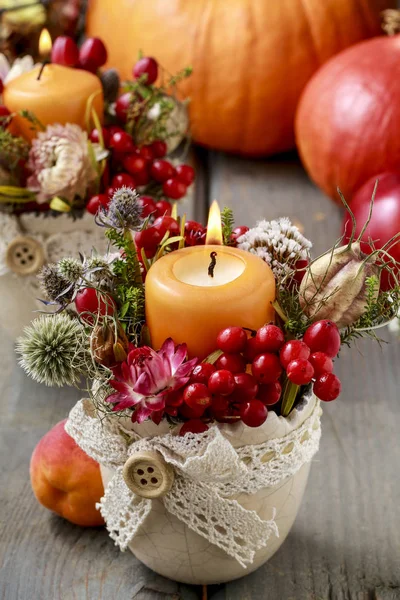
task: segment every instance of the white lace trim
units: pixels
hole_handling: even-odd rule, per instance
[[[252,563],[256,550],[266,545],[271,534],[279,535],[274,516],[268,521],[261,520],[256,512],[243,508],[232,496],[242,493],[253,494],[261,489],[275,485],[295,473],[314,456],[319,447],[321,410],[318,401],[311,414],[300,427],[282,438],[270,440],[258,445],[248,445],[235,449],[223,435],[216,424],[203,434],[187,434],[182,437],[170,434],[149,438],[141,438],[133,432],[128,432],[113,419],[105,416],[101,421],[96,415],[91,401],[86,399],[78,402],[71,411],[65,429],[86,453],[103,465],[116,470],[98,506],[104,518],[111,537],[121,549],[125,550],[151,511],[152,501],[135,496],[125,484],[122,474],[123,465],[130,456],[141,451],[158,451],[169,465],[174,466],[175,478],[171,490],[161,499],[166,509],[191,529],[232,556],[244,567]]]

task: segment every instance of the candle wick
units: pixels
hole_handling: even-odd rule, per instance
[[[208,275],[213,278],[214,276],[214,271],[216,264],[216,262],[217,252],[214,251],[210,253],[210,255],[211,261],[208,268]]]
[[[44,60],[41,66],[39,73],[37,77],[37,80],[40,80],[41,78],[41,76],[46,65],[49,64],[50,61],[48,60]]]

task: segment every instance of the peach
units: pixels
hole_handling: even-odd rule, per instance
[[[55,425],[39,442],[33,452],[30,465],[30,474],[33,491],[38,501],[47,508],[73,523],[83,526],[98,526],[104,523],[100,513],[95,506],[104,493],[99,464],[83,452],[75,442],[64,430],[65,420]]]

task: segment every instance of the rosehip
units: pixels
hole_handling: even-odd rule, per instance
[[[85,40],[80,49],[79,54],[79,61],[82,65],[89,64],[94,65],[98,68],[102,66],[106,63],[107,59],[107,51],[105,46],[103,42],[99,38],[93,37]]]
[[[82,315],[83,320],[92,325],[96,320],[98,315],[102,316],[114,314],[116,307],[114,300],[107,294],[102,294],[98,292],[93,288],[84,288],[77,293],[75,300],[75,304],[78,314]]]
[[[190,383],[202,383],[206,385],[208,384],[209,377],[213,374],[216,370],[214,365],[209,363],[201,363],[195,367],[192,372],[190,379]]]
[[[155,216],[158,217],[166,215],[170,216],[172,212],[172,207],[170,203],[165,200],[161,200],[156,203],[156,209]]]
[[[72,37],[66,36],[58,36],[54,41],[51,52],[51,63],[57,64],[69,67],[73,67],[78,64],[79,58],[79,50],[75,42]]]
[[[116,189],[118,189],[124,186],[129,187],[134,189],[136,187],[136,183],[133,177],[130,175],[126,173],[121,173],[117,174],[113,177],[111,185]]]
[[[123,94],[116,100],[115,109],[117,119],[121,122],[126,123],[129,107],[132,100],[132,95],[128,92]]]
[[[200,406],[206,408],[211,404],[211,395],[209,390],[207,386],[203,384],[199,383],[190,383],[184,390],[183,395],[184,401],[189,407],[194,408]]]
[[[309,358],[310,363],[313,365],[314,371],[314,376],[317,378],[324,373],[333,371],[333,361],[329,356],[322,352],[314,352]]]
[[[336,399],[339,395],[341,391],[341,383],[337,376],[332,373],[323,373],[315,382],[313,388],[314,393],[320,400],[325,401],[331,401]]]
[[[258,389],[257,397],[261,402],[267,406],[271,406],[277,403],[281,397],[282,389],[281,385],[277,380],[275,382],[259,386],[259,391]]]
[[[224,353],[216,360],[215,365],[218,370],[225,369],[233,373],[237,373],[244,372],[246,367],[245,362],[243,358],[240,354],[234,354]]]
[[[102,207],[107,208],[110,201],[109,197],[107,195],[103,194],[97,194],[99,195],[92,196],[89,200],[86,206],[86,210],[91,214],[96,215],[101,206]]]
[[[337,325],[333,322],[329,320],[321,320],[312,324],[306,331],[303,337],[303,341],[307,344],[312,352],[322,351],[330,357],[333,358],[338,354],[340,348],[341,342],[340,334]]]
[[[151,166],[150,171],[151,176],[158,182],[162,183],[169,179],[173,176],[174,172],[174,167],[170,162],[165,160],[160,159],[154,161]]]
[[[141,216],[144,218],[148,216],[156,211],[156,204],[153,198],[149,196],[141,196],[138,198],[138,202],[142,207],[142,211]]]
[[[175,168],[176,178],[183,182],[186,186],[190,186],[193,182],[195,178],[195,170],[191,166],[184,164],[180,164],[182,165],[179,165]]]
[[[110,140],[110,135],[109,130],[103,127],[102,130],[102,135],[105,148],[106,147],[108,147]],[[94,143],[100,143],[100,139],[98,130],[97,129],[93,129],[89,135],[89,139]]]
[[[268,410],[264,404],[256,399],[244,404],[240,408],[240,416],[244,424],[250,427],[258,427],[262,425],[266,420],[268,415]]]
[[[114,148],[117,152],[122,153],[130,153],[134,151],[134,145],[131,136],[127,133],[123,131],[121,132],[117,131],[111,135],[110,142],[110,147]]]
[[[285,337],[283,331],[277,326],[272,324],[268,324],[260,328],[257,332],[255,337],[258,348],[260,353],[267,352],[277,353],[285,342]]]
[[[142,75],[146,75],[145,84],[149,85],[153,84],[156,80],[158,75],[158,66],[157,62],[154,58],[150,57],[143,57],[134,65],[133,72],[133,77],[138,80]]]
[[[290,340],[284,344],[280,351],[280,361],[282,365],[286,368],[289,363],[293,360],[298,359],[302,359],[307,360],[310,355],[310,350],[308,346],[302,341],[298,340]]]
[[[226,395],[230,395],[234,391],[235,387],[235,380],[233,375],[230,371],[224,370],[218,370],[210,375],[208,382],[208,387],[212,394]]]
[[[236,244],[239,237],[248,231],[249,231],[249,227],[245,226],[237,226],[232,232],[231,239],[232,243]]]
[[[146,170],[147,166],[146,160],[140,156],[133,153],[126,155],[123,159],[123,165],[126,170],[133,175],[137,174]]]
[[[230,398],[230,402],[238,402],[240,403],[249,401],[256,397],[258,390],[258,385],[256,379],[251,375],[247,373],[236,373],[234,376],[236,387],[233,393]]]
[[[167,145],[164,141],[160,140],[156,140],[151,144],[151,148],[154,156],[156,158],[161,158],[165,156],[167,152]]]
[[[163,193],[168,197],[176,200],[180,199],[186,195],[187,187],[184,183],[179,180],[175,178],[171,178],[166,180],[163,184]]]
[[[310,383],[314,375],[314,369],[312,365],[308,360],[300,359],[295,359],[288,364],[286,370],[288,379],[297,385],[304,385]]]
[[[183,436],[188,433],[198,434],[203,433],[208,430],[208,426],[199,419],[191,419],[182,425],[182,426],[178,435]]]
[[[259,383],[272,383],[277,380],[278,380],[282,372],[282,367],[278,356],[271,353],[262,353],[256,357],[252,363],[252,373]]]
[[[224,352],[231,353],[238,353],[242,352],[245,348],[247,340],[247,336],[245,331],[243,328],[236,326],[231,326],[219,331],[216,342],[218,348]]]

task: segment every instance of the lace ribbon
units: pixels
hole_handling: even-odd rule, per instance
[[[114,420],[107,417],[99,421],[90,400],[85,399],[78,402],[71,411],[65,427],[66,431],[87,454],[106,467],[111,467],[115,472],[98,506],[104,518],[111,537],[122,550],[126,549],[151,511],[152,500],[137,497],[127,486],[122,475],[123,465],[130,456],[141,451],[158,451],[167,463],[174,467],[175,477],[171,490],[161,499],[167,511],[174,515],[191,529],[232,556],[244,567],[252,563],[256,551],[266,545],[271,534],[279,535],[274,513],[271,520],[262,520],[255,511],[244,509],[232,496],[242,493],[252,494],[266,487],[273,486],[295,473],[314,456],[319,447],[321,410],[318,401],[313,411],[303,424],[285,437],[269,440],[262,444],[245,446],[235,449],[215,424],[202,434],[187,434],[182,437],[170,434],[149,438],[141,438],[133,432],[127,432]]]

